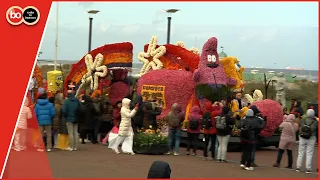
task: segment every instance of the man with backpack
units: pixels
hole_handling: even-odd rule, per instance
[[[197,151],[199,138],[201,126],[201,121],[202,117],[200,108],[197,106],[193,106],[191,110],[191,112],[188,117],[188,126],[187,130],[188,136],[188,140],[187,153],[185,154],[189,155],[190,153],[191,144],[193,147],[193,154],[191,155],[195,156]]]
[[[169,127],[169,133],[168,142],[169,150],[168,155],[174,153],[175,156],[178,156],[179,154],[180,140],[180,132],[185,115],[185,112],[183,112],[180,105],[176,103],[175,102],[172,106],[171,110],[166,117]]]
[[[221,115],[216,117],[215,119],[217,132],[217,138],[219,142],[219,144],[217,156],[218,162],[227,162],[226,160],[226,156],[228,144],[231,132],[232,132],[233,126],[235,124],[235,120],[230,113],[230,108],[226,106],[225,105],[222,109],[222,111]]]
[[[316,130],[318,126],[318,122],[315,117],[315,111],[312,109],[308,109],[307,112],[307,116],[305,119],[301,119],[300,121],[299,142],[299,146],[297,162],[296,168],[297,167],[296,172],[300,172],[302,166],[302,162],[305,154],[306,154],[306,173],[311,173],[312,171],[312,161],[315,143],[316,141],[316,134],[318,133]]]
[[[246,113],[246,115],[244,119],[242,119],[238,126],[240,130],[240,139],[242,146],[242,152],[241,163],[240,167],[246,170],[252,171],[254,169],[251,164],[252,162],[252,153],[254,146],[256,142],[256,135],[262,128],[263,123],[262,125],[259,121],[261,120],[256,116],[254,116],[254,113],[252,109],[248,109]]]

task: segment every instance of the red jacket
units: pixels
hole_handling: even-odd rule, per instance
[[[211,120],[213,127],[207,130],[208,129],[204,129],[204,134],[215,134],[217,133],[215,125],[216,124],[215,121],[215,117],[220,115],[221,114],[221,110],[219,109],[215,110],[214,109],[211,113]]]

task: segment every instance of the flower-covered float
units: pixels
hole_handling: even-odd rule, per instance
[[[138,134],[135,134],[134,139],[134,144],[133,148],[134,152],[141,154],[163,154],[168,152],[169,151],[168,146],[168,140],[167,136],[163,130],[157,129],[158,130],[153,130],[151,125],[147,130],[142,129]]]
[[[77,63],[72,65],[71,71],[66,78],[64,82],[64,90],[67,91],[68,90],[68,86],[72,81],[74,85],[75,83],[76,97],[83,93],[88,94],[94,93],[93,92],[98,89],[102,91],[106,87],[110,93],[108,93],[110,104],[115,105],[117,101],[120,101],[129,94],[129,85],[127,81],[127,77],[128,71],[131,71],[132,65],[133,49],[133,45],[128,42],[121,43],[109,44],[100,47],[93,50],[87,54]]]

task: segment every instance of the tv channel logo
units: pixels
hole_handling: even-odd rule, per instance
[[[31,6],[28,6],[22,9],[21,7],[17,6],[12,6],[7,10],[6,17],[7,21],[12,25],[16,26],[21,24],[23,23],[27,25],[34,25],[38,22],[40,18],[40,14],[39,10],[35,7]]]

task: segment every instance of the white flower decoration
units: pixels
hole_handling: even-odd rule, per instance
[[[93,58],[90,53],[85,56],[85,62],[87,69],[87,73],[82,77],[81,84],[77,91],[76,95],[77,97],[79,93],[82,88],[88,83],[90,83],[90,87],[93,91],[97,89],[98,88],[99,78],[100,77],[102,78],[106,76],[107,74],[107,67],[103,65],[102,65],[104,60],[103,55],[100,53],[96,55],[94,62],[93,63]]]
[[[140,75],[142,75],[152,70],[162,69],[163,67],[163,65],[159,58],[165,54],[166,52],[166,48],[165,46],[161,46],[157,48],[156,47],[158,43],[157,41],[157,37],[155,36],[153,36],[150,41],[149,44],[147,52],[140,52],[138,55],[138,59],[142,62],[144,63],[143,66],[140,71]],[[146,58],[151,58],[149,57],[153,57],[153,59],[150,63],[149,60]]]
[[[195,54],[199,55],[200,57],[200,50],[197,48],[193,47],[189,49],[188,50],[194,53]],[[187,47],[185,45],[183,41],[179,41],[176,43],[176,47],[177,46],[187,49]]]

